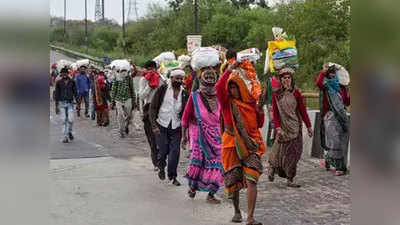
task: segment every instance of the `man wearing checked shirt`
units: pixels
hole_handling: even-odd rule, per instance
[[[130,68],[129,62],[128,64],[123,63],[123,64],[118,66],[117,71],[116,79],[113,81],[111,93],[112,93],[112,110],[116,107],[118,116],[117,117],[118,122],[119,126],[120,137],[124,138],[126,134],[129,134],[129,126],[132,116],[132,112],[135,106],[135,93],[132,79],[128,72]]]

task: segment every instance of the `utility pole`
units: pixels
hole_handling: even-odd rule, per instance
[[[85,0],[85,35],[86,51],[87,55],[88,53],[88,27],[86,26],[88,25],[87,21],[88,23],[87,18],[87,0]]]
[[[126,50],[125,35],[125,0],[122,0],[122,30],[123,34],[121,35],[123,35],[122,40],[123,38],[123,47],[124,57],[126,54]]]
[[[104,23],[105,17],[105,11],[104,0],[102,0],[102,19]]]
[[[198,24],[198,0],[194,0],[194,22],[195,30],[195,34],[198,34],[199,33]]]
[[[66,0],[64,0],[64,42],[66,42]]]

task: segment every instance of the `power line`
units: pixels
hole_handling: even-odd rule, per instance
[[[128,8],[128,12],[127,21],[130,21],[134,20],[133,18],[133,14],[135,14],[135,21],[136,20],[138,20],[138,7],[137,0],[129,0]]]

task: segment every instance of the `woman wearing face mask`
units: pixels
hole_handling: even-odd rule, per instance
[[[188,196],[193,199],[198,191],[208,192],[207,202],[216,204],[221,203],[219,199],[215,198],[215,195],[223,181],[222,173],[220,128],[219,124],[220,112],[220,108],[215,93],[215,85],[217,81],[217,74],[215,70],[211,68],[207,68],[200,71],[199,84],[199,89],[191,94],[185,109],[182,119],[182,144],[185,145],[189,138],[188,127],[191,122],[196,128],[197,132],[191,132],[190,139],[191,147],[190,164],[185,177],[188,179],[189,187]]]
[[[329,171],[331,166],[336,169],[335,176],[341,176],[346,173],[347,169],[344,158],[344,154],[349,138],[349,124],[350,122],[345,107],[350,105],[350,97],[346,87],[339,84],[339,80],[337,75],[335,66],[327,67],[326,65],[323,70],[317,78],[316,84],[321,91],[322,100],[321,113],[322,118],[321,131],[321,140],[322,146],[325,150],[324,157],[321,161],[321,165]]]
[[[294,183],[293,180],[296,175],[297,164],[301,157],[303,147],[302,130],[302,121],[306,124],[309,136],[312,137],[312,130],[311,125],[302,96],[299,90],[295,88],[295,83],[293,75],[294,71],[290,68],[285,68],[280,70],[278,74],[281,85],[280,89],[273,93],[272,101],[274,124],[276,131],[276,138],[269,160],[269,164],[268,177],[270,181],[274,181],[274,175],[277,174],[282,177],[287,179],[287,186],[297,188],[301,186]]]

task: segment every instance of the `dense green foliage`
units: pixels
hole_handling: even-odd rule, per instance
[[[280,26],[288,33],[290,37],[296,40],[299,53],[300,67],[296,74],[297,83],[301,88],[309,90],[313,89],[313,81],[324,62],[334,61],[350,69],[350,0],[319,0],[293,1],[289,4],[281,4],[271,8],[261,5],[257,7],[248,7],[253,1],[207,0],[200,0],[199,5],[199,21],[200,33],[203,37],[203,46],[219,44],[237,51],[252,47],[256,47],[263,51],[263,58],[257,66],[258,75],[262,78],[266,45],[267,41],[273,39],[272,26]],[[140,64],[166,50],[178,50],[182,53],[186,47],[186,35],[193,34],[194,28],[193,7],[192,0],[167,0],[169,3],[167,9],[153,4],[147,15],[137,21],[128,23],[126,30],[126,43],[127,55]],[[98,57],[109,56],[114,58],[123,57],[123,46],[121,26],[110,22],[106,24],[96,23],[89,23],[89,53]],[[67,34],[64,40],[62,24],[52,26],[49,41],[84,51],[85,37],[84,23],[80,21],[68,21]]]

